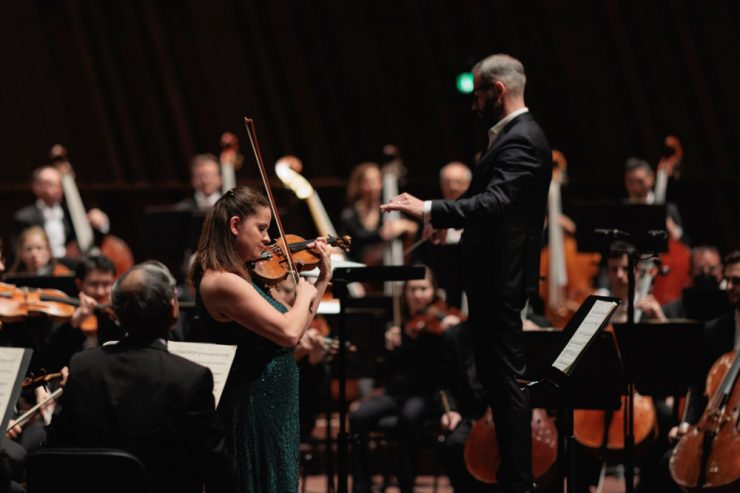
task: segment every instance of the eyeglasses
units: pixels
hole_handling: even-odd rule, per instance
[[[724,277],[724,279],[728,284],[731,283],[735,286],[740,286],[740,277],[736,276],[726,276],[728,277]]]
[[[474,96],[477,92],[485,90],[490,89],[492,85],[491,84],[487,84],[482,86],[481,86],[472,90],[472,94],[474,94]]]

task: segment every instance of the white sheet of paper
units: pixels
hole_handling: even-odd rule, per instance
[[[24,348],[0,347],[0,411],[5,412],[9,405],[15,405],[15,403],[11,403],[10,400],[13,390],[20,368],[24,353]],[[1,421],[3,415],[0,415]]]
[[[187,359],[210,369],[213,375],[214,383],[213,391],[215,400],[215,404],[217,407],[225,385],[236,351],[236,346],[205,343],[200,343],[173,341],[168,341],[168,351],[172,353]]]
[[[612,311],[618,303],[601,300],[596,300],[584,320],[576,330],[553,364],[551,365],[566,374],[570,374],[571,370],[576,358],[595,335],[600,327],[607,319]]]

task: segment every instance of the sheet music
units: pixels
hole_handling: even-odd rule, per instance
[[[15,402],[10,402],[15,385],[17,380],[25,350],[22,348],[0,347],[0,410],[5,414],[9,405],[15,405]]]
[[[577,358],[593,338],[601,326],[606,322],[613,311],[618,305],[618,303],[601,300],[596,300],[581,324],[576,330],[555,361],[552,366],[564,373],[569,375]]]
[[[198,343],[174,341],[168,341],[168,351],[172,353],[187,359],[210,369],[213,375],[214,383],[213,392],[215,400],[215,405],[218,406],[236,351],[236,346],[212,344],[208,343]]]

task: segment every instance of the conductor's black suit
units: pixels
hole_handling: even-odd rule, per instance
[[[515,379],[523,374],[525,367],[520,313],[524,306],[527,295],[534,295],[538,292],[540,248],[547,196],[552,170],[551,152],[544,133],[528,111],[516,116],[502,128],[493,142],[481,157],[469,189],[464,196],[454,201],[432,200],[430,220],[434,228],[464,228],[461,244],[463,286],[468,297],[476,361],[480,377],[493,410],[502,454],[498,482],[511,491],[529,491],[532,484],[531,465],[530,406],[528,394],[520,389]]]

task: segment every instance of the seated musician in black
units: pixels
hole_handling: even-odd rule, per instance
[[[193,157],[190,164],[191,184],[194,191],[192,195],[175,204],[175,208],[179,210],[196,211],[208,211],[222,195],[222,183],[221,168],[218,160],[216,156],[212,154],[198,154]]]
[[[724,354],[731,351],[740,349],[740,250],[736,250],[725,257],[724,262],[724,286],[733,310],[722,316],[707,322],[704,329],[706,354],[703,361],[706,371],[702,374],[702,379],[697,381],[697,385],[691,388],[687,406],[686,419],[676,428],[671,431],[671,438],[680,438],[688,429],[691,424],[695,424],[701,417],[707,402],[704,392],[705,377],[712,364]]]
[[[353,449],[353,492],[369,492],[371,487],[371,476],[368,469],[368,434],[375,429],[382,418],[395,415],[399,420],[397,431],[400,449],[399,454],[400,461],[398,473],[399,486],[402,492],[411,492],[414,486],[419,448],[423,424],[427,419],[439,417],[439,405],[436,393],[440,386],[441,350],[439,335],[431,331],[429,326],[422,321],[418,324],[413,323],[415,315],[425,312],[431,304],[439,301],[436,295],[436,282],[431,271],[427,268],[424,280],[408,280],[404,286],[404,327],[394,326],[386,330],[386,361],[387,385],[384,393],[365,400],[350,417],[350,430],[356,439]],[[457,316],[449,315],[443,318],[437,329],[442,332],[460,321]]]
[[[705,245],[701,245],[691,249],[691,260],[692,288],[704,290],[719,290],[723,275],[722,263],[720,254],[716,247]],[[668,319],[675,319],[692,318],[690,313],[688,317],[687,315],[684,300],[681,298],[662,306],[663,311]]]
[[[54,372],[67,365],[74,354],[85,349],[101,345],[110,340],[119,340],[124,336],[124,332],[115,320],[110,308],[112,290],[115,279],[115,268],[111,261],[103,254],[82,258],[75,268],[75,283],[79,291],[79,303],[69,321],[54,328],[47,344],[43,351],[43,359],[47,370]]]
[[[712,365],[719,357],[728,352],[740,349],[740,250],[728,254],[724,260],[724,288],[728,295],[732,310],[725,315],[709,321],[704,325],[705,353],[696,356],[701,358],[704,369],[690,388],[685,411],[679,424],[671,429],[667,435],[673,445],[695,424],[700,420],[707,404],[707,396],[705,396],[705,387],[706,377]],[[670,477],[669,464],[673,449],[671,448],[663,454],[660,466],[648,479],[648,483],[639,491],[659,491],[663,493],[678,493],[682,491]]]
[[[72,358],[68,379],[61,401],[62,411],[53,418],[49,431],[49,446],[74,447],[110,447],[126,450],[139,458],[147,470],[153,492],[202,493],[204,482],[208,491],[235,491],[233,463],[225,451],[224,434],[214,406],[212,374],[209,369],[167,352],[166,339],[178,316],[178,305],[174,279],[164,266],[153,261],[136,266],[121,277],[113,288],[112,297],[113,308],[127,334],[119,343],[91,349],[77,354]]]

